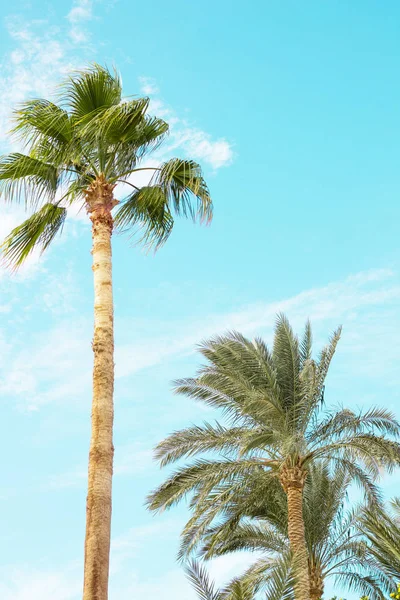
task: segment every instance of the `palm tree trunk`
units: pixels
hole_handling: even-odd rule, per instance
[[[310,582],[310,596],[311,600],[319,600],[322,598],[324,591],[324,583],[321,568],[319,564],[314,563],[310,566],[309,570]]]
[[[306,476],[306,472],[300,467],[289,467],[285,465],[281,470],[280,477],[281,483],[287,495],[288,509],[288,534],[290,545],[293,555],[293,562],[295,574],[295,584],[294,588],[295,596],[295,600],[310,600],[310,585],[308,559],[308,554],[305,539],[305,532],[303,514],[303,492]]]
[[[113,222],[111,210],[115,202],[112,196],[113,186],[109,186],[104,180],[96,180],[86,192],[87,207],[92,223],[94,291],[94,335],[92,344],[94,356],[92,414],[92,428],[89,458],[88,489],[86,512],[86,525],[83,600],[108,600],[109,561],[111,526],[113,454],[113,431],[114,345],[111,240]]]

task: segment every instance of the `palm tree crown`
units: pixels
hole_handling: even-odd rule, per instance
[[[75,202],[88,208],[89,193],[95,181],[106,183],[110,194],[118,183],[125,183],[132,191],[119,202],[114,200],[113,204],[120,204],[115,219],[115,227],[120,230],[141,231],[141,242],[156,247],[165,242],[171,232],[174,221],[173,214],[196,217],[209,222],[212,215],[212,202],[199,165],[192,160],[172,159],[155,168],[143,166],[143,160],[163,142],[168,132],[168,124],[161,119],[148,115],[149,98],[123,98],[121,82],[119,75],[97,64],[68,78],[59,91],[59,104],[41,99],[28,101],[15,111],[13,132],[23,144],[25,153],[14,152],[0,159],[0,181],[2,193],[7,200],[23,200],[36,212],[8,236],[3,246],[3,257],[14,266],[19,266],[36,246],[45,250],[63,226],[69,206]],[[129,180],[135,173],[144,170],[153,171],[149,185],[138,187]]]
[[[194,544],[201,537],[237,488],[233,483],[242,486],[244,495],[251,475],[264,480],[266,485],[276,485],[276,479],[287,495],[288,517],[288,534],[298,575],[295,593],[296,600],[304,600],[309,597],[310,585],[303,513],[303,492],[309,469],[315,462],[327,461],[331,467],[340,468],[365,489],[367,497],[375,502],[380,498],[375,482],[384,468],[391,469],[400,462],[400,444],[396,441],[400,426],[389,411],[378,408],[357,414],[347,409],[332,411],[322,410],[325,380],[340,336],[339,328],[315,361],[312,357],[312,333],[308,323],[301,341],[295,335],[286,317],[280,315],[277,321],[272,352],[260,338],[251,341],[236,332],[202,343],[201,352],[206,361],[197,377],[177,381],[176,392],[223,410],[227,424],[204,424],[173,433],[157,446],[156,455],[163,467],[184,458],[212,452],[214,457],[204,457],[180,468],[149,496],[149,507],[153,512],[169,508],[189,494],[193,494],[190,505],[193,515],[187,526]],[[209,502],[211,509],[204,513],[204,502]],[[221,455],[221,459],[215,457],[216,452]]]
[[[321,462],[310,466],[304,490],[303,512],[305,524],[305,534],[309,560],[310,596],[312,600],[322,599],[326,579],[332,577],[336,582],[371,598],[378,600],[382,598],[382,589],[389,593],[392,583],[375,559],[369,553],[363,537],[357,527],[362,511],[361,505],[351,510],[346,508],[350,479],[342,469],[335,469],[332,474],[327,465]],[[293,597],[290,550],[288,541],[287,508],[284,491],[278,483],[267,486],[257,478],[252,478],[244,496],[240,485],[234,485],[235,489],[229,502],[221,506],[221,514],[215,518],[216,524],[208,529],[197,543],[204,558],[208,559],[239,551],[262,552],[262,557],[254,563],[240,579],[243,585],[254,590],[262,589],[267,600],[272,600]],[[180,553],[185,556],[194,548],[190,542],[190,531],[185,531]],[[205,501],[203,519],[211,507]],[[196,525],[192,524],[191,532],[196,532]]]
[[[112,286],[112,256],[111,237],[114,228],[141,233],[140,242],[156,248],[165,242],[172,230],[175,215],[182,215],[209,221],[212,215],[211,199],[199,166],[192,160],[172,159],[154,168],[145,165],[144,158],[163,141],[168,131],[168,125],[162,120],[148,115],[149,98],[123,99],[120,77],[101,66],[96,65],[72,76],[61,86],[58,105],[47,100],[29,100],[14,113],[14,132],[23,144],[25,153],[16,152],[0,158],[0,190],[7,200],[23,200],[33,213],[27,220],[11,232],[2,245],[3,258],[15,268],[21,265],[35,247],[45,250],[62,229],[69,206],[73,203],[85,208],[92,222],[92,244],[94,295],[94,306],[92,426],[89,459],[84,571],[84,600],[108,600],[108,586],[112,501],[114,390],[114,314]],[[152,171],[149,184],[139,188],[133,176],[140,171]],[[132,191],[122,200],[115,199],[114,189],[121,182]],[[119,204],[116,214],[111,212]]]
[[[237,332],[201,344],[201,352],[207,362],[196,378],[179,380],[174,388],[176,392],[222,410],[228,425],[207,423],[175,432],[156,447],[156,457],[163,467],[185,457],[212,452],[222,453],[223,461],[203,458],[181,468],[149,497],[149,509],[158,510],[169,508],[190,492],[195,492],[194,507],[198,500],[218,489],[220,494],[229,495],[229,489],[220,488],[225,482],[240,481],[245,485],[250,474],[255,473],[263,478],[282,477],[282,470],[288,467],[305,469],[316,460],[329,460],[334,466],[339,466],[363,487],[372,500],[380,496],[374,482],[383,468],[391,469],[400,462],[400,445],[395,439],[399,434],[399,424],[388,410],[374,408],[365,413],[355,413],[347,408],[334,411],[321,410],[326,376],[340,336],[340,329],[334,333],[330,342],[321,352],[318,360],[313,360],[311,355],[312,337],[309,323],[301,343],[295,336],[286,318],[282,314],[277,321],[272,353],[261,339],[250,341]]]

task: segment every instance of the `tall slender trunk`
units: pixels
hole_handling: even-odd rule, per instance
[[[305,539],[305,531],[303,513],[303,492],[306,476],[306,472],[299,466],[291,466],[285,465],[281,470],[280,477],[280,481],[287,495],[288,509],[288,534],[290,545],[293,555],[293,562],[295,573],[295,584],[294,588],[295,596],[295,600],[310,600],[310,584],[308,558],[308,554]]]
[[[102,178],[98,178],[87,190],[86,195],[87,210],[92,222],[94,293],[94,334],[92,347],[94,355],[92,412],[92,424],[88,476],[88,490],[86,510],[86,525],[83,600],[108,600],[109,561],[111,525],[113,455],[113,428],[114,346],[111,244],[113,222],[111,211],[116,202],[113,198],[113,187]]]
[[[310,596],[311,600],[319,600],[322,598],[324,591],[324,582],[321,567],[319,563],[312,562],[309,567],[310,585]]]

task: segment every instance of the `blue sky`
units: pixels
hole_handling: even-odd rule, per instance
[[[153,112],[171,121],[171,135],[164,151],[154,161],[170,156],[191,156],[202,163],[215,201],[215,219],[210,229],[180,222],[166,247],[155,256],[146,256],[121,236],[113,239],[116,324],[116,458],[110,600],[140,599],[193,600],[194,596],[174,559],[180,530],[186,514],[183,508],[156,518],[144,511],[144,497],[164,476],[152,461],[151,448],[170,431],[214,416],[211,412],[171,394],[171,379],[193,374],[198,363],[194,345],[204,337],[233,328],[270,338],[276,312],[283,309],[299,330],[309,316],[313,322],[317,350],[340,322],[344,334],[327,383],[327,402],[354,407],[380,405],[399,412],[400,317],[398,140],[400,136],[400,7],[396,1],[266,2],[172,2],[99,1],[15,2],[1,7],[0,142],[3,152],[11,148],[7,135],[10,107],[29,96],[49,96],[65,73],[92,60],[119,66],[126,94],[151,94]],[[92,306],[90,231],[84,212],[71,214],[63,235],[42,259],[35,255],[16,277],[0,271],[0,368],[2,484],[0,491],[0,597],[4,600],[76,600],[80,599],[90,409]],[[237,555],[213,563],[211,573],[221,583],[244,568],[252,558]],[[0,222],[1,238],[24,217],[20,207],[3,207]],[[400,479],[398,475],[384,481],[387,498],[396,493]]]

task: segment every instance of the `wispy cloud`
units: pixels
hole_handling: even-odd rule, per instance
[[[55,86],[68,71],[79,62],[76,52],[78,48],[72,46],[65,38],[65,28],[54,26],[46,20],[38,20],[28,23],[18,18],[9,18],[6,22],[6,30],[15,48],[5,56],[1,64],[0,89],[0,145],[8,142],[7,134],[10,129],[10,118],[12,109],[31,96],[46,97],[53,94]]]
[[[146,341],[141,340],[140,344],[120,344],[116,350],[116,371],[118,377],[123,377],[140,370],[154,365],[171,357],[191,352],[200,340],[228,330],[235,329],[247,335],[263,334],[267,336],[271,334],[276,314],[280,312],[286,312],[296,328],[301,328],[309,317],[315,325],[321,322],[332,328],[342,323],[348,324],[345,330],[345,337],[355,331],[356,322],[365,312],[381,309],[380,323],[385,319],[385,306],[390,311],[391,303],[400,303],[400,286],[397,275],[387,269],[378,269],[357,274],[325,286],[304,291],[290,298],[268,303],[259,302],[243,307],[232,312],[208,315],[198,320],[194,319],[189,322],[171,323],[171,328],[167,327],[163,330],[163,324],[157,325],[161,335],[155,339],[148,337]]]
[[[136,476],[142,473],[147,473],[150,469],[155,468],[151,449],[145,447],[139,443],[129,443],[127,444],[117,445],[115,455],[114,472],[114,476]],[[59,473],[51,477],[48,482],[44,485],[44,489],[63,489],[87,484],[87,465],[82,465],[63,473]]]
[[[116,347],[116,378],[126,378],[142,370],[191,354],[200,340],[228,330],[236,329],[250,336],[260,333],[268,339],[271,335],[276,314],[282,311],[288,314],[296,329],[301,329],[307,317],[312,320],[319,341],[325,342],[329,332],[342,322],[345,326],[340,351],[353,361],[357,372],[357,357],[362,358],[361,365],[370,365],[366,377],[379,377],[384,369],[388,380],[394,376],[396,361],[400,360],[400,344],[393,340],[393,323],[398,323],[398,309],[400,301],[400,285],[398,276],[390,270],[382,269],[358,274],[325,286],[304,291],[290,298],[267,303],[259,302],[227,312],[185,318],[173,323],[169,320],[140,324],[116,318],[116,330],[119,341]],[[3,397],[13,396],[21,409],[35,410],[55,402],[77,402],[90,388],[91,357],[90,346],[92,321],[72,312],[69,319],[31,336],[30,340],[7,339],[7,364],[0,364],[0,391]],[[47,305],[42,310],[51,311],[56,298],[63,295],[54,278],[46,284],[41,272],[44,288],[48,290]],[[70,280],[67,287],[72,295],[64,300],[78,310],[79,288]],[[146,335],[140,335],[139,330],[146,330]],[[377,343],[381,351],[376,353]],[[138,340],[132,344],[131,338]]]
[[[139,76],[140,89],[142,93],[149,96],[150,95],[156,94],[160,91],[154,79],[149,77],[141,76],[140,78]]]
[[[223,138],[214,139],[210,134],[177,115],[175,111],[162,100],[159,95],[160,91],[155,80],[148,77],[140,77],[139,80],[141,88],[141,92],[151,97],[150,107],[150,111],[157,116],[164,118],[170,123],[170,134],[169,143],[162,149],[163,155],[168,155],[177,149],[181,150],[188,156],[196,160],[204,163],[216,170],[222,167],[230,165],[234,158],[234,151],[231,143]]]
[[[84,25],[93,19],[93,4],[92,0],[75,0],[73,6],[67,16],[67,18],[70,24],[69,36],[74,44],[79,44],[87,42],[90,35],[88,30]]]
[[[36,569],[28,569],[17,566],[11,566],[4,570],[0,579],[0,597],[4,600],[55,600],[74,600],[77,598],[81,588],[81,583],[78,578],[66,571],[44,571]]]

